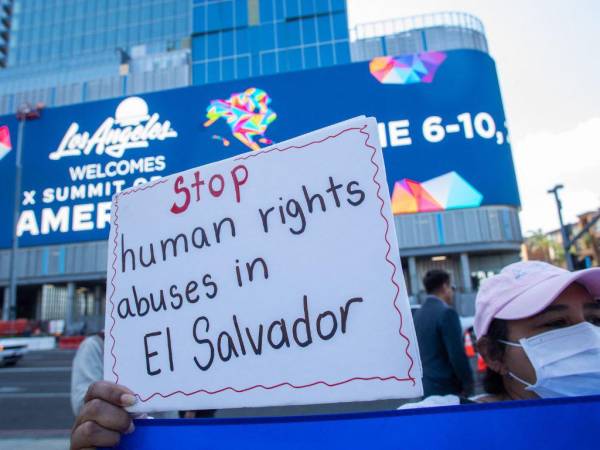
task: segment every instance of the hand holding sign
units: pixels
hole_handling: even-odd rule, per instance
[[[191,170],[122,192],[114,198],[108,262],[108,299],[106,324],[105,379],[128,386],[139,398],[132,412],[297,404],[413,397],[421,394],[421,370],[411,317],[402,277],[375,119],[357,118],[268,148]]]

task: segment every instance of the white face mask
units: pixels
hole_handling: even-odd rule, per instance
[[[509,371],[510,376],[527,386],[526,389],[534,392],[542,398],[582,396],[600,394],[600,327],[585,322],[576,325],[547,332],[528,338],[519,339],[519,344],[507,341],[498,341],[513,346],[522,347],[534,368],[537,380],[535,384],[529,383]]]

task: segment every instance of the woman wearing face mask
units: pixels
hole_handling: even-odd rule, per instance
[[[479,291],[476,302],[475,331],[478,337],[477,347],[488,367],[483,387],[489,395],[476,399],[484,402],[509,400],[574,396],[600,394],[600,268],[570,272],[542,262],[523,262],[509,265],[499,274],[487,280]]]
[[[478,337],[477,348],[488,366],[484,381],[485,394],[470,399],[461,399],[455,396],[431,396],[420,402],[405,404],[400,409],[422,407],[456,405],[460,403],[481,402],[591,395],[600,395],[600,268],[571,272],[543,262],[519,262],[505,267],[502,271],[484,282],[476,298],[475,331]]]

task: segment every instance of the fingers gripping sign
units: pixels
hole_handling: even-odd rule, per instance
[[[132,406],[136,403],[136,398],[132,391],[123,386],[105,381],[98,381],[89,386],[84,405],[74,424],[71,435],[71,450],[80,450],[98,447],[111,447],[117,445],[120,441],[121,434],[131,433],[134,429],[133,420],[124,408]]]

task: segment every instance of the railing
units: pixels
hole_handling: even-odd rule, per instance
[[[480,33],[485,34],[483,23],[476,17],[470,14],[461,12],[441,12],[412,16],[361,24],[359,24],[349,30],[350,42],[362,39],[385,36],[405,32],[412,30],[435,27],[455,27],[472,30]]]

